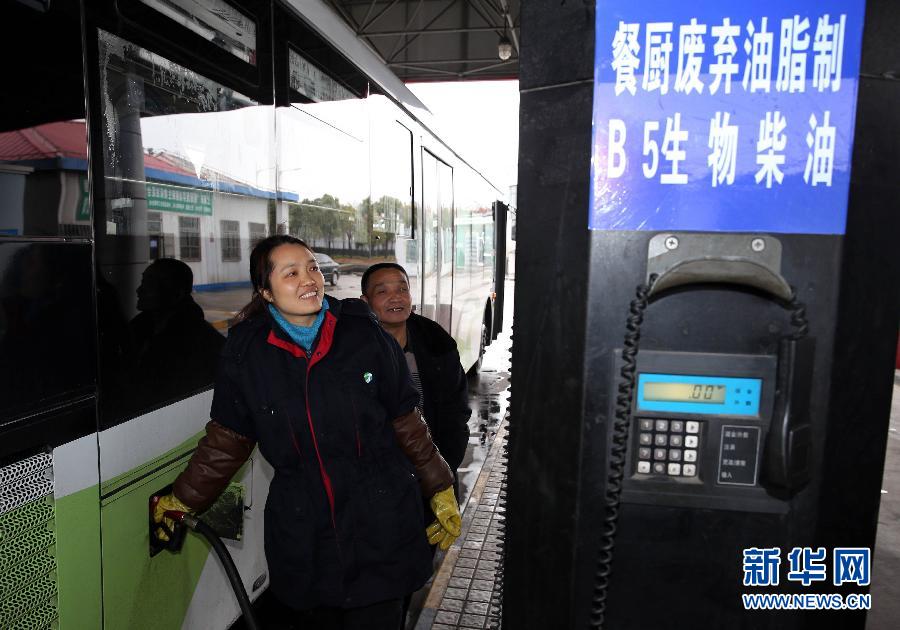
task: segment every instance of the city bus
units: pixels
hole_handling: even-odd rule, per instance
[[[376,261],[396,261],[408,271],[416,310],[444,326],[457,341],[464,368],[474,367],[502,320],[495,297],[502,293],[506,210],[502,194],[437,134],[428,110],[320,0],[14,0],[4,5],[5,94],[0,101],[0,571],[0,628],[228,628],[240,614],[224,573],[204,542],[189,536],[180,553],[156,552],[148,529],[148,500],[169,486],[188,460],[208,418],[217,358],[235,313],[249,300],[249,252],[257,241],[271,234],[295,234],[341,266],[328,293],[337,297],[359,296],[359,272]],[[263,507],[272,470],[256,451],[209,514],[227,544],[252,599],[264,592],[269,581],[262,546]]]

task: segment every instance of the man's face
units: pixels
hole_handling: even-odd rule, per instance
[[[376,271],[370,276],[366,295],[361,296],[370,306],[382,324],[399,324],[405,322],[410,316],[412,303],[407,276],[401,270],[387,268]]]

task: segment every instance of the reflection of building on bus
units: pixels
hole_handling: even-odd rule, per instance
[[[161,258],[177,258],[190,265],[197,289],[236,284],[249,287],[245,270],[248,253],[253,244],[267,235],[269,208],[275,198],[274,192],[257,189],[205,168],[198,177],[188,159],[168,152],[147,149],[142,156],[145,179],[142,185],[146,211],[142,222],[132,211],[138,201],[128,197],[117,197],[111,201],[105,229],[108,236],[132,236],[147,242],[145,263]],[[33,234],[57,234],[91,237],[92,231],[87,182],[86,131],[84,121],[71,121],[0,133],[0,155],[5,160],[3,176],[15,175],[21,180],[15,184],[22,192],[3,208],[0,229],[6,235]],[[281,196],[287,201],[296,200],[289,192]]]
[[[149,555],[147,529],[147,499],[175,479],[208,419],[215,357],[229,318],[249,300],[247,270],[250,247],[266,235],[290,232],[341,264],[337,290],[359,295],[357,280],[346,275],[381,260],[397,260],[407,269],[417,310],[435,319],[455,337],[464,367],[473,367],[500,326],[507,209],[503,195],[434,133],[427,110],[341,23],[322,19],[326,7],[315,0],[241,1],[240,6],[266,7],[258,13],[236,9],[228,2],[47,2],[43,12],[17,2],[4,9],[5,25],[21,37],[0,39],[2,57],[28,61],[7,64],[7,84],[17,86],[16,97],[0,101],[0,370],[0,455],[4,495],[17,498],[0,506],[0,516],[25,528],[0,542],[10,563],[28,563],[36,572],[11,575],[3,597],[30,597],[28,605],[4,612],[0,627],[47,627],[54,623],[75,628],[226,627],[238,616],[221,569],[202,544],[190,538],[181,554]],[[258,451],[233,480],[246,505],[241,541],[231,545],[239,571],[254,598],[266,589],[268,573],[263,554],[263,508],[272,471]],[[154,288],[169,285],[166,272],[179,279],[166,308],[147,307]],[[41,541],[35,555],[25,557],[18,540]]]

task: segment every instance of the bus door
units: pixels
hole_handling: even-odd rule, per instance
[[[422,156],[423,182],[422,186],[423,230],[422,315],[440,323],[449,333],[450,325],[452,286],[453,216],[452,171],[450,166],[436,158],[429,152],[423,149]]]

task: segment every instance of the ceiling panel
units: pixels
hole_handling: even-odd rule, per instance
[[[360,39],[373,49],[398,77],[407,82],[504,79],[518,78],[519,40],[519,0],[327,0],[328,4],[343,18]],[[498,54],[501,42],[508,43],[509,58],[503,61]]]

